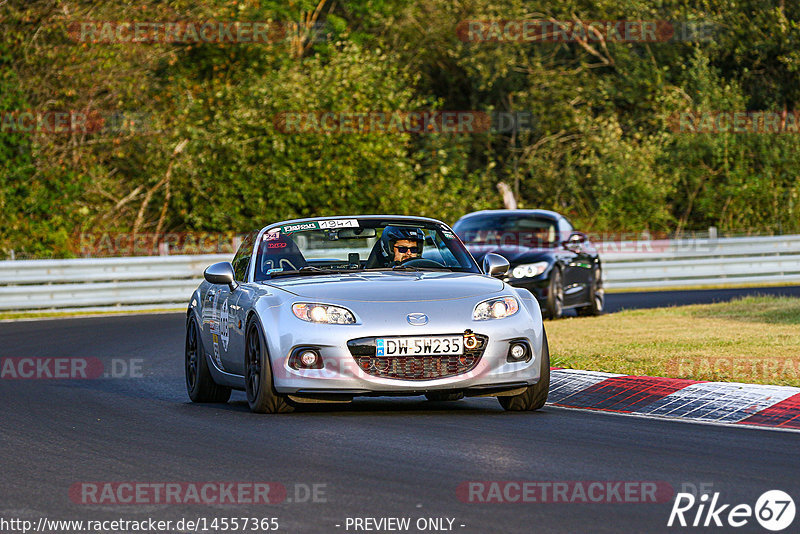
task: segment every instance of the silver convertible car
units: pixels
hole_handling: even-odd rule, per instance
[[[245,390],[251,411],[263,413],[289,412],[302,403],[348,402],[357,396],[393,396],[424,395],[431,401],[453,401],[468,396],[496,396],[505,410],[534,410],[542,407],[547,399],[550,373],[548,345],[539,305],[529,290],[512,287],[501,280],[510,264],[500,255],[486,254],[481,269],[453,231],[443,223],[430,218],[376,215],[293,220],[272,224],[245,237],[232,262],[217,263],[204,270],[205,281],[194,291],[188,308],[185,350],[186,386],[193,402],[228,402],[232,389]]]

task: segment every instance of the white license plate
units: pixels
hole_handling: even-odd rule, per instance
[[[397,356],[446,355],[460,355],[464,353],[463,342],[463,336],[424,336],[422,337],[410,337],[378,338],[376,341],[376,356]]]

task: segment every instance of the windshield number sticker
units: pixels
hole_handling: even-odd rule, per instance
[[[278,229],[273,229],[275,230],[271,230],[264,235],[264,240],[268,241],[272,241],[277,240],[280,238],[280,230]]]
[[[319,221],[319,228],[324,229],[332,229],[352,227],[359,227],[357,219],[340,219],[336,220]]]
[[[319,222],[310,222],[308,223],[301,223],[283,226],[280,228],[280,232],[285,233],[290,233],[298,231],[315,230],[319,229]]]
[[[299,231],[304,231],[324,229],[332,229],[352,227],[359,227],[357,219],[339,219],[335,220],[314,221],[305,223],[300,223],[283,226],[279,230],[284,233],[291,233]]]

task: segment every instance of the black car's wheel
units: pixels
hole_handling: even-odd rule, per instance
[[[197,403],[225,403],[230,399],[231,389],[215,383],[210,373],[201,342],[199,329],[195,317],[190,317],[187,322],[185,349],[185,371],[187,391],[191,400]]]
[[[550,279],[547,298],[544,313],[544,317],[551,319],[557,319],[561,317],[563,313],[563,306],[564,294],[561,271],[558,267],[554,267]]]
[[[245,372],[247,400],[251,410],[256,413],[287,413],[293,411],[294,407],[288,401],[286,397],[277,393],[274,388],[271,367],[265,337],[257,319],[251,319],[248,323],[245,341]]]
[[[540,364],[540,380],[535,384],[527,387],[523,393],[512,396],[497,396],[498,400],[503,408],[508,411],[531,411],[539,409],[544,406],[547,400],[548,396],[550,380],[550,367],[549,348],[547,340],[546,333],[543,332],[542,351],[542,356]]]
[[[459,400],[465,397],[463,392],[456,393],[436,392],[430,392],[425,394],[425,397],[430,401],[436,402],[455,401]]]
[[[595,267],[593,274],[593,280],[590,289],[590,305],[576,309],[577,314],[580,316],[593,316],[602,315],[604,312],[604,291],[602,279],[602,273],[600,267]]]

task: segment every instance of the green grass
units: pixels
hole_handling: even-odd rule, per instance
[[[642,310],[632,310],[599,317],[565,319],[546,323],[551,352],[551,362],[553,366],[638,375],[662,376],[703,380],[743,382],[800,386],[800,298],[757,296],[722,303]]]

